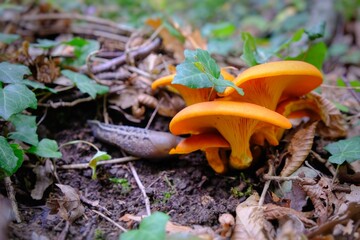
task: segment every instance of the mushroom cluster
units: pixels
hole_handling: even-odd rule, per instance
[[[226,80],[231,81],[237,86],[243,89],[245,94],[243,96],[239,94],[231,87],[227,87],[223,93],[216,93],[210,88],[194,89],[178,84],[171,84],[174,74],[154,81],[152,88],[168,85],[176,89],[183,97],[187,106],[173,117],[169,127],[171,132],[176,135],[190,134],[190,137],[186,138],[179,143],[177,147],[171,150],[169,154],[184,154],[199,150],[204,151],[210,166],[218,173],[223,173],[230,167],[236,169],[244,169],[251,165],[253,158],[250,148],[251,144],[263,145],[267,142],[271,145],[279,145],[279,129],[289,129],[292,125],[286,116],[276,112],[276,108],[283,102],[299,97],[310,92],[322,83],[322,74],[316,67],[305,62],[297,61],[277,61],[251,67],[234,77],[222,68],[221,73]]]

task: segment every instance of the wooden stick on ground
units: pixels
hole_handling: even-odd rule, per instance
[[[22,221],[19,213],[17,204],[16,200],[13,186],[10,177],[5,177],[4,180],[7,193],[7,195],[11,203],[12,209],[15,215],[15,220],[16,218],[17,223],[21,223],[21,221]]]

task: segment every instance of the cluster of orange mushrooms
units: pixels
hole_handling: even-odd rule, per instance
[[[215,93],[212,88],[193,89],[183,85],[171,83],[176,74],[163,77],[153,82],[152,88],[156,89],[162,86],[169,86],[177,90],[183,98],[187,106],[175,115],[171,121],[169,127],[172,134],[179,135],[190,134],[190,136],[182,140],[175,148],[171,150],[169,154],[184,154],[199,150],[204,151],[209,164],[217,173],[223,173],[230,167],[236,169],[244,169],[251,165],[253,158],[250,148],[251,144],[263,145],[267,143],[274,146],[278,145],[284,129],[290,129],[292,125],[288,118],[289,113],[284,111],[286,105],[317,88],[322,82],[322,74],[316,67],[305,62],[297,61],[277,61],[251,67],[241,73],[236,77],[228,73],[224,68],[220,72],[226,80],[231,81],[237,86],[243,89],[245,95],[238,94],[233,87],[227,87],[223,93]]]

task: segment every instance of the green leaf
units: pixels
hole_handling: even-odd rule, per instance
[[[10,44],[14,42],[15,41],[20,38],[20,36],[16,34],[10,34],[0,33],[0,42],[7,44]]]
[[[181,42],[183,43],[185,42],[185,38],[182,34],[181,32],[180,32],[175,28],[165,19],[163,19],[163,24],[165,28],[166,29],[167,29],[170,34],[175,37]]]
[[[10,176],[16,172],[17,170],[21,165],[23,161],[23,152],[18,144],[9,144],[6,139],[2,136],[0,136],[0,170],[2,170],[8,176]]]
[[[193,51],[189,50],[184,50],[185,61],[176,67],[176,74],[172,82],[174,84],[181,84],[186,86],[190,88],[207,88],[214,87],[217,92],[223,92],[226,87],[232,87],[236,89],[239,94],[243,95],[243,90],[237,87],[230,81],[225,80],[220,73],[220,69],[213,58],[211,58],[210,54],[204,50],[198,49]]]
[[[39,82],[32,81],[25,79],[21,82],[24,84],[33,88],[34,89],[43,89],[47,90],[52,93],[54,93],[54,94],[58,92],[58,91],[52,88],[50,88]]]
[[[313,27],[309,29],[306,29],[305,32],[308,36],[311,41],[315,40],[324,36],[325,32],[325,22],[321,22],[321,23],[316,25]]]
[[[57,41],[46,39],[37,39],[37,43],[33,44],[30,44],[34,47],[36,47],[45,49],[49,49],[54,47],[62,43]]]
[[[311,45],[308,50],[304,52],[293,58],[291,57],[285,58],[288,60],[299,60],[307,62],[313,65],[319,69],[321,70],[322,68],[323,63],[325,59],[327,51],[327,48],[324,42],[318,42],[318,43]]]
[[[20,84],[9,84],[4,89],[0,88],[0,116],[6,120],[14,114],[19,113],[29,107],[35,109],[37,108],[37,100],[35,94],[24,85]]]
[[[244,41],[243,46],[243,53],[241,57],[245,62],[248,66],[254,66],[259,64],[256,59],[257,50],[256,45],[255,39],[254,38],[250,33],[244,32],[242,34],[242,40]]]
[[[97,163],[98,161],[107,160],[111,159],[111,156],[105,152],[101,151],[97,151],[97,152],[92,158],[89,162],[89,165],[92,170],[92,179],[96,179],[97,178],[96,171]]]
[[[18,64],[12,64],[7,62],[3,62],[1,63],[0,64],[0,82],[9,83],[21,83],[21,82],[23,79],[24,75],[29,75],[31,74],[30,70],[26,66]]]
[[[94,52],[95,51],[99,50],[100,46],[99,42],[94,40],[86,40],[82,38],[76,37],[69,41],[64,43],[64,44],[69,45],[74,47],[74,54],[76,58],[72,59],[69,58],[65,60],[65,63],[76,67],[79,67],[84,65],[89,54]]]
[[[360,136],[355,136],[357,137],[349,138],[351,139],[342,140],[330,144],[325,147],[326,150],[331,153],[332,156],[329,158],[329,162],[337,164],[342,164],[346,161],[349,163],[353,162],[357,160],[360,160]]]
[[[68,70],[64,70],[60,72],[76,84],[75,85],[79,88],[81,92],[88,93],[94,100],[96,96],[96,94],[104,94],[108,92],[109,88],[106,86],[100,85],[98,84],[94,81],[86,76],[86,75],[78,73]]]
[[[224,39],[229,37],[235,32],[236,28],[237,27],[233,24],[229,22],[220,22],[222,23],[210,24],[206,24],[203,30],[202,31],[204,34],[210,38],[219,38]]]
[[[139,226],[139,230],[132,230],[124,233],[120,235],[120,240],[154,240],[165,240],[166,232],[165,233],[165,228],[166,224],[169,219],[169,216],[164,213],[160,212],[156,212],[149,216],[147,217],[142,220]]]
[[[29,148],[27,152],[35,154],[41,157],[48,158],[61,158],[62,156],[61,152],[59,152],[59,150],[57,142],[53,140],[48,139],[44,138],[46,139],[42,139],[37,146],[33,146]]]
[[[21,114],[15,114],[8,120],[15,126],[16,132],[13,132],[9,133],[9,138],[15,140],[19,140],[29,144],[34,145],[36,146],[39,142],[38,140],[38,136],[36,132],[37,131],[36,118],[35,116],[29,116]]]

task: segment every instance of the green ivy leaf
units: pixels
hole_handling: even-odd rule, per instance
[[[30,44],[34,47],[36,47],[45,49],[49,49],[54,47],[62,43],[57,41],[46,39],[37,39],[37,43],[33,44]]]
[[[12,64],[7,62],[4,62],[0,63],[0,82],[9,83],[21,83],[23,79],[24,75],[29,75],[31,74],[30,70],[26,66],[18,64]]]
[[[34,89],[43,89],[47,90],[52,93],[56,94],[57,92],[58,91],[52,88],[50,88],[39,82],[32,81],[25,79],[21,82],[24,84],[33,88]]]
[[[78,37],[76,37],[69,41],[64,43],[64,44],[69,45],[74,47],[74,54],[76,58],[72,59],[66,59],[64,63],[77,67],[83,66],[86,62],[88,55],[95,51],[99,50],[100,46],[99,42],[94,40],[88,40]]]
[[[309,29],[307,29],[304,31],[308,36],[311,41],[315,40],[319,38],[322,38],[325,34],[325,22],[321,22],[321,23],[316,25]]]
[[[326,150],[331,153],[332,156],[329,158],[329,162],[337,164],[342,164],[346,161],[349,163],[353,162],[357,160],[360,160],[360,136],[355,136],[357,137],[349,138],[351,139],[342,140],[330,144],[325,147]]]
[[[16,34],[10,34],[0,33],[0,42],[7,44],[10,44],[14,42],[15,41],[20,38],[20,36]]]
[[[40,141],[37,146],[33,146],[29,148],[27,152],[35,154],[41,157],[48,158],[61,158],[62,156],[61,152],[59,152],[59,150],[57,142],[53,140],[47,139],[45,138]]]
[[[98,84],[94,81],[86,76],[86,75],[78,73],[68,70],[64,70],[60,72],[76,84],[75,85],[79,88],[81,92],[88,93],[94,100],[96,96],[96,94],[104,94],[108,92],[109,88],[106,86],[100,85]]]
[[[0,88],[0,116],[7,120],[14,114],[19,113],[29,107],[35,109],[37,108],[37,100],[35,94],[24,85],[20,84],[9,84],[4,89]]]
[[[29,116],[21,114],[15,114],[8,120],[13,124],[14,124],[16,131],[14,132],[9,133],[9,137],[10,139],[19,140],[24,142],[35,146],[39,143],[38,138],[38,136],[36,132],[37,131],[36,118],[35,116]]]
[[[220,73],[220,69],[213,58],[211,58],[210,54],[204,50],[198,49],[193,51],[189,50],[184,50],[185,61],[176,67],[176,74],[172,82],[174,84],[181,84],[186,86],[190,88],[205,88],[214,87],[217,92],[223,92],[226,87],[232,87],[236,89],[239,94],[243,95],[243,90],[237,87],[230,81],[225,80]]]
[[[313,65],[319,69],[321,70],[322,68],[323,63],[325,59],[327,51],[327,48],[324,42],[318,42],[318,43],[311,45],[308,49],[308,50],[302,53],[295,57],[289,57],[285,59],[290,60],[299,60],[307,62]]]
[[[132,230],[124,233],[120,235],[120,240],[137,240],[141,239],[152,240],[165,240],[166,235],[166,231],[165,230],[166,224],[169,219],[169,216],[164,213],[160,212],[156,212],[152,214],[153,215],[147,217],[142,220],[139,226],[139,230]]]
[[[96,179],[97,178],[96,171],[97,163],[98,161],[107,160],[111,159],[111,156],[105,152],[101,151],[97,151],[97,152],[92,158],[89,162],[89,165],[92,170],[92,179]]]
[[[6,139],[2,136],[0,136],[0,170],[2,170],[8,176],[10,176],[16,172],[17,170],[21,165],[23,161],[23,156],[24,154],[22,150],[18,144],[9,144]]]
[[[241,57],[245,62],[248,66],[254,66],[259,64],[257,60],[256,59],[256,55],[257,49],[255,39],[250,33],[244,32],[242,33],[243,47],[243,53]]]

